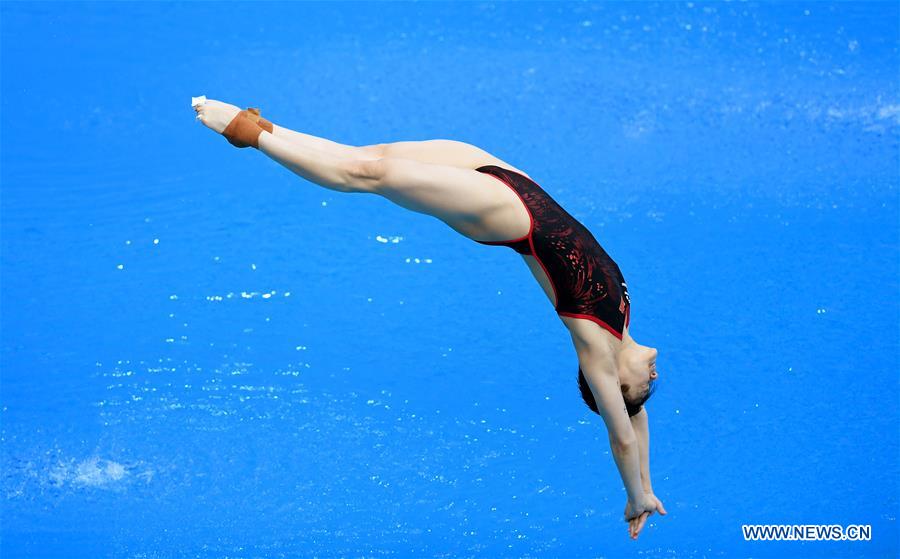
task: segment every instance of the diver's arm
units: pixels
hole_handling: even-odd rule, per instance
[[[668,514],[662,502],[654,495],[651,482],[649,463],[649,427],[648,414],[645,407],[642,407],[641,411],[630,419],[637,438],[640,457],[640,465],[642,486],[644,491],[651,503],[655,504],[656,510],[662,515]]]
[[[644,493],[641,481],[640,456],[638,441],[625,407],[613,357],[604,351],[602,356],[592,358],[587,362],[582,363],[582,370],[593,394],[599,412],[607,428],[610,447],[626,491],[629,503],[639,504],[644,502]]]
[[[649,460],[649,428],[647,411],[645,407],[642,407],[641,411],[630,418],[633,429],[637,440],[640,458],[640,468],[641,480],[643,488],[646,493],[653,493],[650,475]]]

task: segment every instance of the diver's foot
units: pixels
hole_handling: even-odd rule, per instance
[[[221,134],[228,125],[241,110],[239,107],[216,100],[208,99],[202,104],[194,106],[194,109],[197,114],[197,118],[205,125],[216,132]]]
[[[252,112],[248,110],[243,111],[236,106],[215,100],[206,100],[206,102],[194,107],[200,121],[209,128],[223,135],[233,145],[237,147],[258,147],[258,138],[263,130],[257,122],[259,115],[258,111]]]

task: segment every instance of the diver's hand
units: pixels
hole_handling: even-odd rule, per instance
[[[624,513],[626,521],[631,521],[646,512],[651,513],[656,511],[656,502],[655,497],[651,499],[651,495],[645,492],[640,494],[636,500],[629,500],[627,501]]]
[[[667,514],[662,502],[651,492],[647,492],[647,495],[650,500],[655,502],[657,510],[661,516]]]
[[[632,539],[637,539],[638,535],[644,526],[646,521],[653,512],[658,512],[662,515],[667,514],[661,501],[653,493],[644,493],[638,502],[628,501],[624,510],[625,519],[629,524],[629,534]]]
[[[629,534],[632,539],[636,540],[647,519],[652,514],[649,512],[644,512],[639,516],[629,520]]]

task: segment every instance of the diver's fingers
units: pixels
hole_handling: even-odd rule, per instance
[[[645,524],[647,519],[650,515],[650,513],[646,512],[639,517],[637,525],[634,532],[634,538],[637,539],[638,535],[643,528]]]

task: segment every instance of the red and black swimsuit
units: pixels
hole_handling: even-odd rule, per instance
[[[599,244],[589,230],[567,212],[537,184],[524,175],[495,165],[485,165],[475,170],[496,177],[512,189],[520,198],[528,211],[531,222],[528,234],[518,239],[503,241],[477,241],[483,244],[508,246],[520,254],[533,256],[541,266],[549,279],[555,295],[557,315],[587,319],[598,324],[620,339],[629,321],[630,302],[625,281],[618,266]]]

